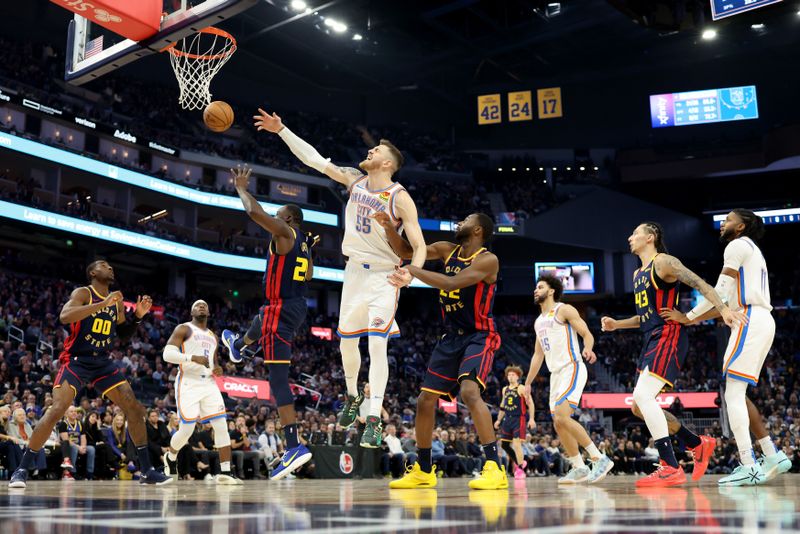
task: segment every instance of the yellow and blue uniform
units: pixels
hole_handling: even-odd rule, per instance
[[[526,429],[529,416],[525,399],[518,393],[517,389],[507,386],[504,390],[500,408],[505,413],[500,425],[499,439],[506,441],[510,441],[514,439],[525,439],[526,435]]]
[[[53,387],[61,387],[65,382],[73,389],[75,394],[86,384],[94,388],[103,395],[127,381],[111,358],[109,353],[117,334],[117,324],[119,317],[118,305],[114,304],[99,310],[88,317],[69,325],[70,332],[59,358],[60,366]],[[84,288],[90,295],[90,305],[102,302],[107,296],[100,295],[91,285]]]
[[[687,333],[680,323],[664,320],[659,314],[660,309],[674,309],[678,303],[680,282],[667,283],[656,274],[654,262],[657,255],[648,264],[634,272],[634,293],[637,311],[644,337],[644,341],[638,365],[639,372],[646,370],[672,387],[682,367],[688,350],[688,340]]]
[[[311,266],[310,248],[305,235],[292,228],[294,239],[293,247],[284,255],[276,254],[274,241],[270,242],[267,255],[266,270],[264,278],[265,303],[258,313],[261,327],[260,336],[265,363],[289,363],[291,356],[291,344],[296,333],[305,320],[307,313],[307,304],[306,299],[307,287],[306,274]]]
[[[441,290],[439,300],[446,333],[442,337],[433,350],[422,385],[422,390],[437,394],[447,399],[455,399],[461,380],[470,379],[477,381],[482,391],[492,367],[495,353],[499,349],[501,342],[492,314],[492,310],[496,289],[496,283],[489,284],[482,281],[474,285],[450,291]],[[483,247],[467,258],[460,257],[461,248],[459,244],[451,253],[445,261],[444,272],[447,276],[454,276],[471,265],[475,258],[489,252]]]

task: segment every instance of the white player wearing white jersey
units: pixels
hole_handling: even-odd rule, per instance
[[[243,483],[230,472],[231,444],[226,421],[226,410],[222,396],[213,376],[221,376],[223,371],[216,361],[216,354],[218,343],[216,335],[207,327],[209,312],[208,304],[202,300],[197,300],[192,306],[191,311],[192,321],[178,325],[173,332],[163,351],[164,361],[181,366],[176,381],[176,400],[180,422],[178,430],[173,435],[170,442],[170,449],[166,456],[167,460],[166,474],[177,475],[177,455],[181,448],[185,446],[194,431],[196,423],[211,423],[214,435],[214,444],[220,455],[220,474],[215,477],[218,484],[237,485]]]
[[[560,302],[563,291],[563,284],[556,276],[544,274],[538,278],[533,300],[541,307],[541,313],[534,323],[536,342],[525,384],[526,390],[529,395],[532,382],[538,374],[543,362],[547,363],[550,374],[549,404],[556,431],[571,464],[571,470],[559,480],[558,484],[574,484],[586,481],[593,484],[605,477],[615,464],[605,455],[600,452],[580,423],[572,418],[573,410],[577,408],[587,379],[587,370],[581,356],[591,364],[597,360],[593,351],[594,339],[585,322],[574,307]],[[586,450],[592,461],[591,469],[585,465],[578,446]],[[578,335],[583,339],[584,347],[582,353],[578,342]]]
[[[725,398],[729,423],[737,443],[741,464],[731,475],[721,478],[718,484],[734,486],[760,484],[791,468],[791,462],[782,451],[777,451],[756,407],[746,396],[747,385],[757,385],[761,370],[772,345],[775,334],[775,322],[771,314],[772,310],[766,262],[760,249],[754,242],[764,235],[763,219],[748,209],[734,209],[726,217],[720,228],[720,241],[727,243],[724,253],[724,264],[715,289],[722,299],[733,309],[744,313],[749,321],[733,328],[724,356],[722,372],[726,379]],[[669,314],[684,324],[696,323],[719,316],[704,299],[686,315],[673,311]],[[765,455],[762,464],[756,463],[750,433],[752,429]]]
[[[388,338],[401,334],[394,318],[400,291],[386,280],[402,262],[389,245],[384,228],[372,218],[375,213],[387,212],[397,226],[403,228],[413,249],[412,264],[421,268],[426,258],[426,247],[419,223],[415,204],[406,190],[391,179],[403,164],[403,155],[389,141],[383,140],[368,152],[359,169],[336,166],[319,154],[317,150],[284,126],[279,116],[259,109],[255,124],[258,129],[277,133],[300,161],[348,188],[349,197],[345,213],[345,235],[342,245],[344,254],[348,259],[343,283],[338,332],[348,395],[338,423],[346,428],[355,422],[363,396],[358,390],[358,378],[361,362],[359,343],[360,337],[368,337],[370,358],[369,381],[371,386],[370,411],[360,445],[372,448],[380,445],[381,437],[380,415],[389,372],[387,353]],[[407,286],[413,277],[403,276],[403,281]]]

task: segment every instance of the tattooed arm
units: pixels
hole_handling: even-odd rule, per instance
[[[676,257],[666,254],[659,254],[654,261],[654,267],[658,276],[667,282],[673,282],[678,280],[691,287],[698,290],[720,313],[723,319],[727,325],[732,327],[741,322],[743,323],[747,321],[746,316],[740,313],[732,311],[723,301],[714,289],[707,283],[692,271],[686,267]]]

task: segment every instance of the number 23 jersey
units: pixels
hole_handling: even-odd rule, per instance
[[[310,258],[310,249],[304,233],[291,228],[294,236],[294,242],[292,248],[284,255],[278,255],[275,251],[275,243],[273,239],[269,245],[266,260],[266,270],[264,278],[265,296],[266,300],[278,300],[305,297],[307,289],[306,275],[311,265]]]

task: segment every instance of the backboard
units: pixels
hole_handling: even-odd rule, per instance
[[[67,48],[65,72],[65,81],[75,85],[81,85],[119,68],[142,57],[159,52],[175,41],[234,16],[255,5],[260,0],[163,0],[164,8],[159,32],[141,41],[127,39],[77,14],[70,23],[67,38]]]

